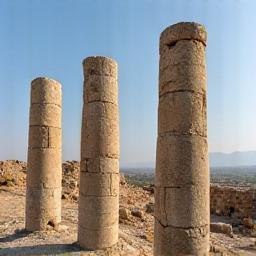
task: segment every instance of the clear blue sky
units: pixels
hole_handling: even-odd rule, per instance
[[[17,159],[26,160],[27,144],[30,82],[34,77],[45,76],[59,80],[63,86],[63,159],[79,159],[82,98],[82,60],[89,55],[103,55],[112,57],[119,62],[119,89],[121,141],[121,165],[142,162],[154,162],[157,128],[158,62],[158,45],[160,32],[171,24],[181,21],[195,21],[205,25],[208,32],[207,62],[208,66],[208,114],[210,151],[229,152],[239,150],[256,150],[256,144],[256,34],[256,1],[249,0],[100,0],[0,0],[0,159]]]

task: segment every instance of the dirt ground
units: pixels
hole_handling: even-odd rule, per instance
[[[0,255],[80,255],[125,256],[152,256],[153,238],[153,213],[146,210],[148,204],[154,202],[152,189],[144,189],[130,184],[122,177],[120,184],[120,208],[127,210],[128,214],[128,218],[120,218],[119,239],[118,244],[111,248],[92,252],[82,250],[77,243],[77,216],[78,180],[79,167],[78,163],[66,163],[63,165],[62,224],[54,230],[50,225],[48,230],[43,232],[35,232],[31,233],[24,230],[25,188],[26,167],[24,163],[8,162],[0,165]],[[211,233],[211,255],[222,256],[241,255],[256,256],[256,238],[242,232],[239,229],[235,230],[233,237],[223,234]],[[212,221],[219,222],[232,223],[232,218],[218,216],[212,216]],[[132,214],[134,210],[138,211],[142,214],[138,216]]]
[[[1,206],[0,211],[0,255],[114,255],[151,255],[152,244],[139,235],[144,231],[124,224],[120,224],[119,243],[115,246],[104,251],[93,252],[80,250],[79,246],[76,244],[77,224],[77,203],[64,200],[62,200],[62,224],[57,231],[53,230],[49,227],[49,231],[29,233],[24,230],[24,217],[25,195],[25,191],[16,191],[15,189],[5,188],[0,188],[0,195]]]

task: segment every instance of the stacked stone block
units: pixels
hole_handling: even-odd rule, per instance
[[[206,65],[205,60],[206,32],[201,25],[194,23],[179,23],[169,27],[161,33],[160,41],[159,97],[158,118],[158,131],[155,188],[155,227],[154,256],[199,255],[208,255],[209,249],[209,179],[208,156],[206,103]]]
[[[234,216],[240,218],[246,218],[250,217],[256,220],[256,189],[252,187],[235,187],[229,186],[211,185],[210,192],[210,207],[211,213],[219,215]]]
[[[112,59],[104,57],[88,57],[83,61],[84,79],[84,102],[82,122],[81,149],[80,187],[79,202],[79,213],[78,240],[80,245],[85,248],[96,249],[108,247],[113,245],[118,241],[119,201],[119,125],[118,102],[117,65]]]
[[[46,229],[47,225],[56,226],[61,220],[61,182],[62,168],[61,139],[62,135],[61,122],[61,85],[57,81],[47,78],[41,77],[32,81],[31,86],[30,116],[29,121],[29,136],[28,159],[27,173],[26,194],[26,229],[31,231],[42,230]]]

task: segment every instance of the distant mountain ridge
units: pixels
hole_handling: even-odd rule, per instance
[[[209,154],[210,164],[211,167],[224,167],[228,166],[232,167],[241,166],[252,166],[256,165],[256,151],[237,151],[235,152],[229,153],[213,152]]]
[[[213,167],[229,167],[250,166],[256,166],[256,151],[238,151],[230,153],[214,152],[210,152],[209,154],[209,158],[210,166]],[[155,168],[155,164],[152,160],[152,162],[143,162],[137,163],[123,164],[122,167],[125,168]]]

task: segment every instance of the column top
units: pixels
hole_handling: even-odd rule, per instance
[[[34,86],[36,84],[46,84],[53,83],[59,86],[60,87],[61,87],[61,83],[59,81],[46,77],[38,77],[36,78],[31,81],[31,85]]]
[[[31,81],[31,93],[30,100],[31,104],[53,104],[57,105],[61,108],[62,96],[62,88],[61,84],[57,81],[46,77],[39,77]]]
[[[206,30],[204,26],[198,23],[192,22],[181,22],[175,24],[168,27],[161,33],[160,38],[160,50],[164,45],[168,45],[175,44],[177,41],[182,40],[196,40],[202,42],[206,47],[207,39],[207,34]]]
[[[82,63],[85,76],[92,75],[101,75],[112,76],[116,76],[117,72],[117,62],[113,59],[108,57],[102,56],[91,56],[86,58],[85,58]]]
[[[83,63],[84,66],[87,63],[93,62],[104,61],[114,63],[117,65],[117,62],[112,58],[105,56],[89,56],[85,58],[82,63]]]

